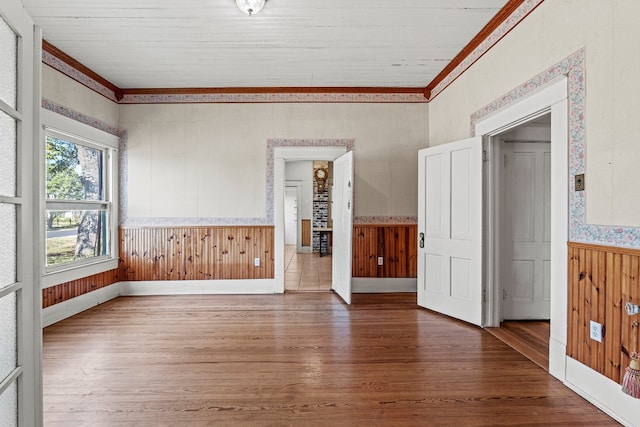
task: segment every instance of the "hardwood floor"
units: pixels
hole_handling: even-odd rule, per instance
[[[549,351],[550,321],[504,321],[499,328],[485,328],[488,332],[519,352],[545,370],[548,371],[549,363]]]
[[[347,307],[332,292],[250,296],[198,296],[120,297],[44,329],[44,406],[46,426],[190,426],[209,425],[304,426],[376,426],[587,425],[608,426],[616,423],[510,347],[483,330],[416,307],[414,294],[354,294],[352,306]]]

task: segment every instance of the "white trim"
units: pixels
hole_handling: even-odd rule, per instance
[[[352,277],[352,293],[393,293],[397,292],[402,293],[413,293],[417,292],[417,278],[366,278]]]
[[[43,199],[41,219],[37,224],[44,224],[45,214],[46,209],[74,209],[84,206],[88,209],[105,209],[107,214],[109,241],[109,255],[70,263],[66,265],[53,266],[47,267],[44,261],[46,257],[46,232],[42,226],[38,233],[42,242],[42,289],[70,281],[112,270],[118,267],[118,215],[119,211],[117,191],[119,187],[118,176],[118,155],[119,137],[43,108],[39,108],[42,124],[38,142],[40,147],[48,133],[68,139],[75,144],[84,145],[102,151],[104,155],[104,175],[105,187],[104,200],[96,201],[56,201],[46,198],[44,184],[40,184],[40,194]],[[45,172],[44,159],[42,159],[39,168],[43,183]],[[44,148],[41,155],[44,157]]]
[[[120,295],[125,296],[154,295],[168,295],[219,294],[274,294],[275,279],[240,279],[238,280],[193,280],[171,281],[151,281],[119,282],[120,290]]]
[[[244,279],[240,280],[196,280],[174,281],[124,281],[115,283],[43,309],[42,312],[43,328],[115,298],[119,296],[149,296],[172,295],[213,295],[236,294],[273,294],[274,284],[274,279]]]
[[[616,420],[626,426],[640,426],[640,401],[623,393],[619,384],[584,365],[574,359],[567,356],[566,359],[567,370],[566,368],[567,377],[565,385]]]
[[[96,128],[40,107],[41,120],[43,129],[51,131],[62,136],[67,136],[78,141],[72,141],[95,148],[102,148],[100,145],[110,148],[117,151],[119,147],[119,137],[108,133]],[[96,143],[101,144],[96,147]]]
[[[546,110],[552,105],[567,99],[568,93],[568,81],[566,76],[560,76],[540,89],[519,101],[498,111],[484,118],[476,123],[475,130],[475,135],[483,135],[492,136],[503,132],[542,115],[546,114]]]
[[[101,273],[118,268],[118,259],[109,259],[107,260],[98,261],[87,265],[69,264],[69,268],[47,273],[42,277],[42,289],[43,289],[86,277]]]
[[[46,308],[42,310],[42,326],[46,327],[98,305],[120,296],[120,283],[115,283],[68,300]]]
[[[551,327],[550,338],[556,347],[566,347],[567,309],[567,258],[568,222],[568,113],[567,109],[568,83],[566,76],[561,76],[531,95],[489,116],[476,124],[476,135],[496,135],[542,114],[546,114],[551,108],[551,148],[552,152],[551,201],[552,216],[551,233],[551,259],[555,260],[551,267]],[[487,286],[487,300],[495,303],[485,305],[485,319],[494,323],[498,316],[495,310],[499,310],[498,297],[499,290],[494,286]],[[550,365],[555,368],[549,372],[560,380],[564,380],[564,372],[557,369],[563,365],[564,354],[550,351]],[[487,269],[492,268],[491,261],[495,251],[484,261]],[[491,161],[488,168],[492,166]]]

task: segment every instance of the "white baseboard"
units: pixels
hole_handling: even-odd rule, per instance
[[[48,326],[86,310],[115,298],[119,295],[120,284],[116,283],[96,290],[46,308],[42,310],[42,327]]]
[[[417,292],[417,278],[354,278],[352,280],[352,293],[382,293],[405,292]]]
[[[572,358],[567,356],[566,359],[566,380],[564,384],[575,392],[622,424],[629,427],[636,427],[640,426],[640,399],[636,399],[624,394],[621,390],[621,385],[602,375]]]
[[[549,373],[560,381],[564,382],[566,373],[566,345],[557,340],[550,336],[549,343]]]
[[[42,326],[46,327],[100,304],[120,296],[165,295],[221,294],[274,294],[275,279],[261,279],[247,280],[216,280],[164,281],[118,282],[46,308],[42,310]]]
[[[148,281],[120,282],[120,295],[124,296],[147,295],[181,295],[204,294],[270,294],[274,293],[275,279],[243,279],[241,280],[197,280],[175,281]]]

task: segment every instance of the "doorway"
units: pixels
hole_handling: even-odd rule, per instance
[[[494,241],[498,246],[499,257],[496,261],[499,269],[494,284],[494,292],[500,295],[500,323],[498,327],[486,328],[490,333],[547,371],[549,366],[550,298],[550,283],[551,261],[550,254],[551,232],[551,117],[548,113],[492,137],[489,143],[497,153],[499,177],[489,190],[498,205]]]
[[[332,161],[295,160],[285,162],[285,196],[284,201],[285,227],[285,292],[327,292],[331,290],[332,279],[331,256],[331,193]]]
[[[551,170],[550,115],[548,113],[491,138],[502,162],[498,166],[500,178],[495,181],[493,188],[489,189],[499,205],[495,241],[499,247],[499,270],[495,283],[501,296],[500,320],[550,320],[550,283],[551,261],[550,254],[551,232]]]
[[[567,247],[569,210],[568,201],[568,100],[567,77],[559,76],[535,93],[476,122],[472,121],[473,134],[478,135],[469,139],[439,145],[420,150],[418,155],[419,167],[418,230],[420,238],[418,252],[418,305],[484,327],[499,327],[502,319],[502,289],[500,285],[501,262],[500,227],[501,198],[495,190],[503,162],[500,151],[495,143],[496,137],[523,124],[550,114],[550,139],[551,143],[550,190],[551,209],[550,230],[550,261],[547,266],[549,273],[549,373],[564,381],[565,376],[566,342]]]
[[[285,174],[287,161],[312,160],[333,161],[335,165],[339,163],[346,165],[334,176],[333,189],[333,204],[332,208],[334,223],[339,219],[340,229],[333,232],[333,238],[334,250],[340,250],[341,256],[331,256],[331,288],[348,304],[350,303],[351,287],[351,245],[343,242],[350,241],[353,216],[353,152],[349,151],[353,145],[354,140],[348,139],[340,140],[268,140],[268,147],[273,147],[273,200],[273,207],[275,231],[274,253],[274,293],[281,293],[285,292],[285,267],[286,267],[284,222]]]

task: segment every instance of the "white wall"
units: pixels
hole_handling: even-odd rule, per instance
[[[598,0],[553,0],[542,3],[537,9],[450,86],[429,103],[429,143],[434,145],[468,137],[470,118],[472,113],[580,49],[586,47],[586,146],[587,222],[591,224],[640,227],[640,200],[637,189],[640,185],[640,177],[636,172],[640,151],[638,140],[640,125],[637,115],[640,110],[640,98],[637,94],[637,77],[640,73],[640,57],[635,53],[640,35],[640,2],[633,0],[602,1]]]
[[[356,216],[417,216],[417,149],[427,146],[428,108],[425,104],[213,104],[121,105],[120,127],[128,129],[128,217],[265,217],[266,142],[268,138],[355,138]]]
[[[301,183],[301,200],[298,201],[299,214],[301,219],[312,219],[313,203],[313,161],[289,161],[285,163],[285,181],[296,181]]]
[[[119,121],[119,105],[61,73],[47,65],[42,64],[42,96],[44,98],[83,114],[100,120],[112,126],[117,126]]]

